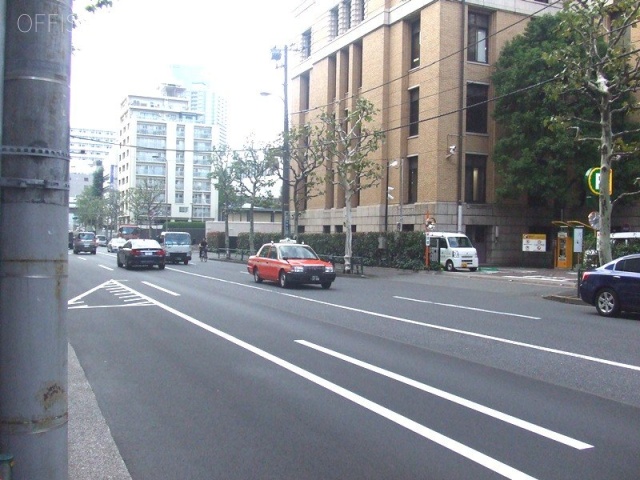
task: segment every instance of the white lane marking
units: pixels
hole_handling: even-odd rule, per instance
[[[180,294],[164,288],[146,281],[142,281],[142,283],[151,287],[159,290],[170,295],[176,296],[180,296]]]
[[[640,371],[640,366],[633,365],[566,351],[507,339],[433,324],[426,323],[404,318],[332,303],[295,295],[281,291],[218,278],[176,269],[170,269],[183,274],[195,276],[219,282],[262,291],[275,294],[345,310],[352,311],[376,317],[448,332],[464,335],[526,348],[584,360],[595,363],[637,371]]]
[[[108,267],[104,265],[99,264],[99,267],[110,271],[113,271],[114,269],[110,267]]]
[[[474,402],[406,377],[381,368],[365,362],[304,340],[295,340],[300,344],[373,372],[405,384],[478,412],[531,432],[561,443],[579,450],[593,448],[593,445],[588,444],[556,432]]]
[[[69,300],[68,305],[68,310],[77,309],[112,308],[117,308],[137,306],[150,306],[154,304],[145,302],[132,304],[133,303],[118,305],[110,305],[90,306],[85,304],[84,298],[96,291],[104,288],[109,292],[125,302],[137,300],[142,300],[139,294],[128,287],[117,281],[113,280],[109,280]],[[134,300],[127,300],[130,298]]]
[[[509,479],[518,480],[537,480],[527,474],[482,453],[418,423],[402,415],[331,382],[268,352],[202,322],[190,316],[141,293],[136,292],[141,297],[170,313],[188,322],[260,357],[348,400],[395,423],[400,426],[417,434],[476,463]]]
[[[392,298],[420,303],[431,304],[435,305],[448,307],[480,312],[506,316],[511,316],[530,319],[536,320],[540,320],[542,318],[537,317],[507,312],[496,311],[472,307],[437,302],[417,299],[406,297],[399,296],[395,296]]]

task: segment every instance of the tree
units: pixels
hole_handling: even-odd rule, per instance
[[[112,6],[113,2],[112,0],[92,0],[85,8],[86,10],[90,12],[94,12],[98,9]]]
[[[241,206],[241,198],[238,194],[238,189],[235,183],[235,177],[232,169],[233,161],[233,152],[227,147],[223,147],[214,152],[214,156],[212,161],[213,169],[209,176],[214,180],[214,187],[218,192],[218,202],[221,214],[224,219],[225,229],[225,247],[227,259],[230,257],[229,224],[229,214],[232,209]]]
[[[599,257],[600,263],[609,262],[612,258],[610,238],[612,209],[614,202],[609,186],[609,181],[613,164],[632,157],[637,164],[638,142],[630,138],[639,132],[637,128],[626,128],[620,119],[632,114],[640,108],[636,96],[640,82],[640,54],[630,39],[632,28],[636,27],[640,10],[640,3],[635,0],[580,0],[565,3],[559,32],[566,40],[566,46],[548,56],[552,65],[562,64],[562,83],[556,88],[557,96],[569,91],[583,96],[590,101],[599,114],[597,118],[570,117],[562,119],[566,123],[572,122],[579,129],[586,125],[595,125],[599,131],[598,135],[582,137],[586,141],[592,141],[599,147],[600,163],[600,187],[599,204],[600,230]],[[640,193],[636,192],[623,192],[624,197]]]
[[[91,195],[98,197],[102,197],[104,190],[104,180],[105,182],[104,173],[104,169],[101,165],[97,167],[93,174],[91,190]]]
[[[86,188],[83,192],[76,197],[76,215],[81,225],[87,230],[98,231],[103,225],[103,219],[105,215],[105,203],[102,197],[93,196],[90,188]]]
[[[156,181],[145,177],[139,181],[137,187],[127,190],[124,197],[124,201],[130,211],[135,223],[139,223],[143,217],[148,223],[148,228],[149,238],[152,238],[152,225],[156,223],[156,218],[166,217],[165,188],[164,179]]]
[[[301,212],[305,210],[307,200],[323,194],[324,178],[318,174],[318,170],[324,163],[324,150],[321,146],[320,142],[323,137],[323,131],[319,125],[304,124],[290,129],[286,138],[289,143],[289,184],[284,186],[292,192],[293,214],[293,233],[297,235]],[[285,140],[283,137],[280,141],[281,147],[267,150],[272,157],[281,157]],[[285,182],[283,169],[278,169],[278,177]]]
[[[581,203],[584,199],[583,178],[585,171],[597,163],[597,152],[595,146],[575,142],[575,130],[563,128],[553,128],[548,119],[577,113],[587,118],[595,114],[595,108],[581,96],[577,96],[571,92],[564,94],[561,102],[546,92],[545,87],[562,73],[562,65],[556,65],[551,69],[544,58],[558,49],[566,46],[566,39],[554,33],[561,21],[561,17],[552,14],[531,19],[523,34],[511,40],[502,51],[492,78],[496,97],[494,117],[500,129],[500,134],[495,146],[493,157],[501,181],[496,191],[501,198],[519,198],[526,196],[531,205],[551,205],[557,210]]]
[[[345,245],[345,271],[351,272],[352,240],[352,201],[359,192],[379,184],[382,168],[379,162],[369,156],[378,150],[385,136],[383,131],[374,129],[369,126],[372,122],[377,111],[374,105],[368,99],[360,98],[356,102],[353,110],[348,112],[343,118],[338,118],[333,114],[323,112],[319,118],[323,126],[322,133],[318,138],[314,147],[318,156],[325,156],[328,162],[327,169],[329,181],[342,187],[344,194],[345,207],[344,212],[344,223],[346,236]]]
[[[234,152],[231,170],[233,177],[237,195],[246,198],[249,203],[249,219],[250,223],[249,238],[249,247],[252,252],[255,251],[254,244],[254,208],[258,199],[270,188],[274,186],[277,169],[277,165],[270,156],[265,153],[265,149],[259,148],[253,140],[249,139],[245,143],[243,150]]]
[[[112,233],[115,229],[123,209],[123,205],[124,197],[122,193],[117,190],[110,187],[104,193],[105,216],[104,221]]]

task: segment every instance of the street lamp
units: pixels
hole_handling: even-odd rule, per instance
[[[271,59],[277,62],[283,59],[284,81],[283,85],[284,91],[284,95],[282,99],[284,104],[283,147],[282,159],[283,165],[283,173],[282,178],[283,182],[282,189],[282,220],[281,233],[283,238],[290,237],[289,205],[290,201],[289,197],[290,181],[290,157],[289,134],[288,88],[288,46],[286,45],[281,49],[274,46],[271,51]],[[267,92],[261,92],[261,96],[272,95]]]

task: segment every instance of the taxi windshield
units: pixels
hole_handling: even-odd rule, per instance
[[[282,258],[287,259],[318,259],[314,252],[307,248],[302,246],[284,246],[280,248],[280,254]]]

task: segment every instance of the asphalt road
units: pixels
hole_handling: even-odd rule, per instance
[[[340,277],[329,291],[316,286],[284,289],[268,283],[255,284],[241,264],[214,262],[169,266],[163,271],[117,269],[114,255],[100,249],[98,255],[69,255],[69,339],[128,472],[133,479],[177,478],[192,479],[527,479],[638,479],[640,472],[640,317],[602,320],[592,307],[546,301],[542,297],[557,290],[557,285],[503,280],[480,275],[428,274]]]

